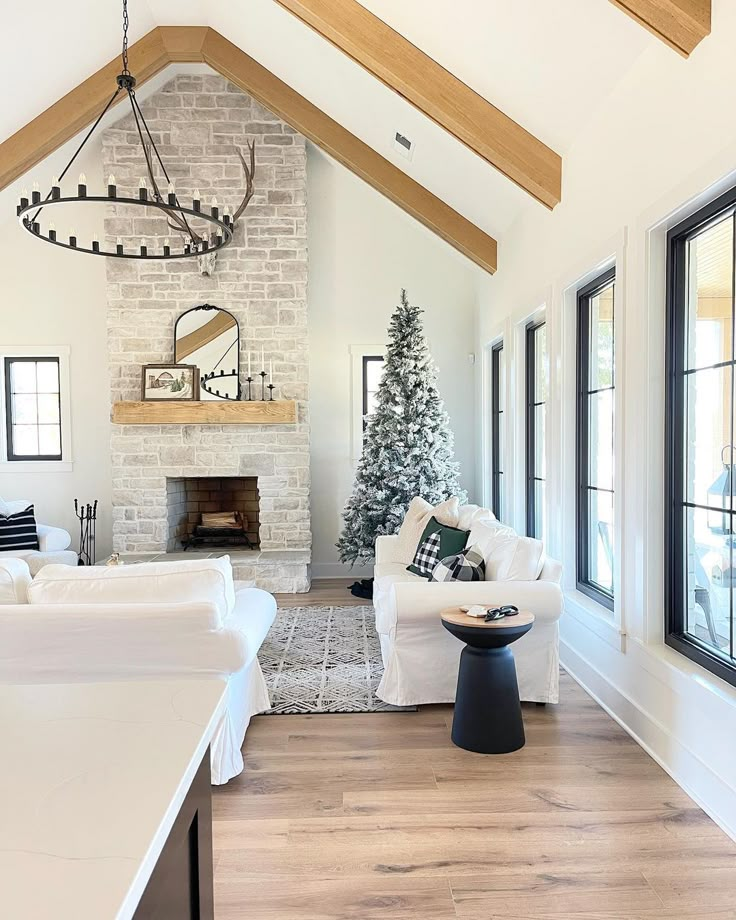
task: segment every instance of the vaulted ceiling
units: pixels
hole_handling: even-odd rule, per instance
[[[593,111],[656,38],[606,0],[457,0],[361,0],[361,4],[561,156],[581,135]],[[523,208],[544,207],[440,126],[272,0],[129,0],[132,40],[138,39],[158,25],[210,25],[350,132],[489,235],[499,239]],[[14,90],[0,111],[1,142],[112,59],[120,50],[120,11],[115,0],[73,0],[61,5],[51,0],[36,0],[4,13],[0,79]],[[392,141],[397,131],[411,138],[416,148],[411,162],[395,151]]]

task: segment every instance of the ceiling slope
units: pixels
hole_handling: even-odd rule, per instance
[[[552,208],[560,201],[562,164],[560,156],[355,0],[275,0],[282,6],[459,140],[547,207]]]
[[[497,246],[496,241],[340,125],[235,45],[211,28],[203,26],[160,26],[130,47],[131,68],[141,84],[171,62],[204,62],[252,95],[336,159],[485,270],[494,273],[497,265]],[[90,123],[109,99],[120,60],[114,59],[0,145],[0,190],[28,170]]]

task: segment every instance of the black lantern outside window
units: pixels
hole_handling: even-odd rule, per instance
[[[732,500],[733,455],[734,449],[732,445],[726,445],[721,452],[721,456],[723,467],[722,471],[707,491],[708,510],[707,515],[708,527],[712,533],[723,535],[733,535],[731,514]],[[725,462],[727,454],[730,462]]]

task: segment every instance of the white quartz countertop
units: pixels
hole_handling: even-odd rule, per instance
[[[217,727],[225,704],[225,682],[215,679],[204,679],[19,686],[0,686],[0,917],[7,920],[127,920],[132,917],[192,780]]]

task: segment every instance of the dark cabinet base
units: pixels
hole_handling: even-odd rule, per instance
[[[212,801],[210,771],[210,755],[208,750],[204,757],[178,815],[134,915],[134,920],[214,920],[212,830]]]

